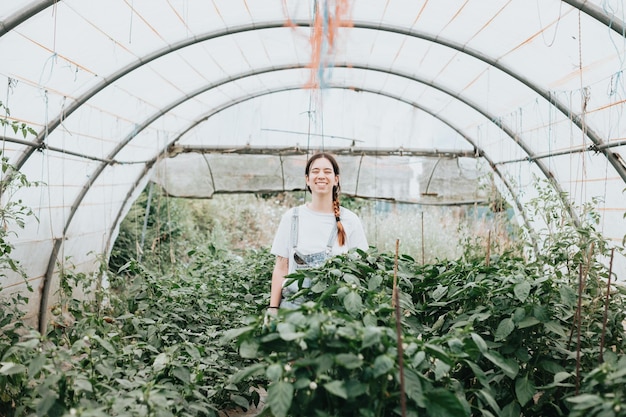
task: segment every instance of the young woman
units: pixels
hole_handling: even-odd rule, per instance
[[[340,206],[339,199],[340,186],[339,181],[339,167],[334,157],[326,153],[316,153],[307,162],[305,170],[306,189],[311,193],[311,202],[287,210],[282,217],[270,252],[277,256],[271,283],[270,309],[283,308],[296,308],[300,302],[285,300],[298,291],[298,283],[294,282],[285,287],[285,276],[301,268],[307,268],[318,266],[331,256],[346,252],[352,248],[368,249],[368,243],[359,217],[353,212]],[[309,284],[305,279],[304,286]]]

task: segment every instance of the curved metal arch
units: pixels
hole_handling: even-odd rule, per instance
[[[56,3],[59,0],[36,0],[29,5],[19,10],[15,13],[7,18],[3,21],[0,21],[0,37],[1,37],[12,30],[19,25],[35,15]]]
[[[71,111],[65,111],[62,118],[66,117],[83,104],[92,96],[119,78],[150,61],[182,47],[203,41],[199,38],[193,38],[152,53],[132,64],[115,72],[111,78],[106,78],[80,97],[71,107]],[[39,0],[32,3],[0,23],[0,37],[7,33],[20,24],[36,14],[55,4],[58,0]],[[587,5],[585,1],[569,0],[560,0],[577,8],[608,27],[624,37],[625,30],[623,21],[612,18],[595,6]],[[507,70],[496,62],[477,52],[473,55],[469,49],[460,45],[456,49],[463,53],[467,53],[507,73],[522,82],[523,78],[514,75],[513,71]],[[550,103],[554,105],[563,113],[570,117],[572,113],[567,111],[567,107],[555,101],[548,92],[541,93],[533,83],[525,84],[537,92]],[[625,169],[610,153],[603,152],[622,178],[626,180]],[[601,140],[599,136],[590,131],[588,127],[583,128],[580,119],[572,119],[590,138],[597,145],[601,145]],[[236,33],[237,30],[229,29],[208,34],[205,40],[213,37]],[[61,115],[51,122],[42,132],[49,132],[55,129],[62,120]],[[31,148],[24,153],[19,159],[17,164],[18,170],[35,149]],[[263,25],[253,24],[245,27],[239,31],[263,29]],[[369,25],[369,29],[393,31],[388,27]],[[409,36],[420,37],[415,32],[403,30],[399,32]],[[438,44],[447,45],[440,37],[432,40]],[[45,138],[41,132],[37,138],[37,143],[42,143]],[[311,22],[305,22],[297,25],[309,27]],[[103,164],[99,170],[99,175],[107,164]],[[279,26],[270,24],[266,28]],[[65,230],[72,219],[68,219]],[[285,22],[280,22],[281,28]],[[73,205],[71,211],[76,211]],[[355,23],[353,27],[360,27]],[[120,151],[116,148],[115,154]],[[85,186],[90,186],[91,182]],[[81,202],[82,198],[76,202]]]
[[[393,33],[414,37],[442,45],[466,54],[486,63],[508,75],[529,88],[553,106],[579,128],[592,142],[597,147],[601,150],[604,142],[599,134],[584,123],[580,116],[576,116],[569,106],[559,100],[549,91],[542,88],[538,85],[510,68],[491,58],[473,49],[461,44],[444,39],[440,37],[409,29],[387,25],[383,28],[372,24],[360,22],[354,22],[354,27],[373,30],[384,30]],[[626,181],[626,168],[615,154],[606,149],[601,151],[625,183]]]
[[[585,0],[560,0],[563,2],[568,4],[573,7],[578,9],[606,26],[616,32],[621,36],[626,36],[626,25],[624,21],[616,18],[614,16],[610,16],[597,6]]]
[[[400,96],[389,93],[385,91],[376,90],[360,86],[358,90],[390,98],[406,104],[420,110],[443,123],[467,141],[476,151],[479,155],[487,161],[492,169],[504,184],[514,201],[515,205],[523,219],[525,224],[529,228],[530,223],[513,187],[499,169],[497,164],[493,162],[489,156],[479,147],[473,139],[464,132],[460,130],[452,120],[448,119],[416,102],[412,101]],[[217,108],[210,111],[193,122],[185,129],[164,148],[162,152],[149,162],[151,166],[164,156],[173,145],[189,132],[212,117],[225,110],[233,106],[252,99],[279,92],[301,89],[301,86],[282,86],[274,90],[260,92],[255,94],[239,98],[233,102],[225,104]],[[334,89],[346,89],[353,90],[358,87],[340,85],[340,84],[330,82],[327,87]],[[533,236],[533,246],[537,247]],[[126,197],[129,198],[132,192]]]
[[[252,99],[279,92],[301,89],[300,85],[295,86],[282,86],[274,90],[261,92],[243,97],[212,110],[200,117],[168,144],[164,148],[159,154],[145,164],[144,168],[138,176],[124,198],[119,210],[108,232],[106,246],[107,254],[111,249],[113,232],[123,220],[121,216],[125,207],[132,203],[130,199],[135,191],[149,173],[156,162],[166,156],[173,145],[194,128],[221,112],[231,107]],[[393,94],[363,87],[359,87],[360,91],[383,96],[397,100],[425,112],[449,127],[462,137],[476,149],[478,154],[488,162],[494,173],[498,176],[513,199],[516,208],[528,230],[531,230],[530,222],[522,205],[518,198],[514,188],[495,163],[476,146],[474,140],[456,127],[452,121],[414,102]],[[353,90],[353,87],[329,83],[327,88]],[[530,235],[531,243],[536,254],[539,250],[536,236]]]
[[[282,66],[284,67],[271,67],[258,72],[248,72],[235,77],[230,77],[220,82],[204,87],[189,94],[169,105],[165,111],[161,111],[151,117],[147,121],[136,127],[131,135],[127,136],[125,141],[116,147],[117,151],[109,155],[108,159],[112,159],[119,150],[138,133],[144,129],[150,124],[168,111],[199,94],[226,83],[250,76],[254,76],[267,72],[295,69],[303,69],[307,67]],[[301,87],[302,86],[260,93],[252,96],[248,96],[223,105],[219,108],[201,117],[180,133],[159,155],[147,162],[144,170],[134,187],[140,182],[141,177],[146,174],[158,159],[163,157],[169,147],[192,129],[223,110],[239,103],[262,95]],[[469,142],[475,149],[479,149],[471,138],[457,128],[452,121],[448,120],[418,104],[385,92],[366,89],[358,86],[360,90],[367,91],[399,100],[430,114],[447,125]],[[347,68],[377,71],[400,76],[435,87],[432,83],[416,79],[412,75],[394,73],[388,69],[354,65],[335,65],[334,68]],[[481,156],[485,158],[503,182],[511,194],[520,213],[525,212],[511,185],[501,173],[494,162],[480,150]],[[516,137],[510,130],[504,130],[502,124],[495,122],[495,118],[488,114],[478,110],[484,117],[493,122],[515,141]],[[64,231],[66,231],[73,216],[74,207],[78,207],[79,200],[72,207],[72,212],[68,218]],[[90,176],[90,181],[95,180],[107,164],[101,164],[102,168]],[[90,187],[86,185],[81,193],[81,201]],[[439,90],[447,94],[455,96],[448,90],[440,86]],[[546,169],[544,173],[549,180],[554,181],[553,177]],[[128,200],[132,194],[133,189],[123,201]],[[528,224],[527,218],[522,214],[526,224]],[[530,157],[531,152],[525,150]],[[117,224],[118,219],[113,224]]]
[[[256,76],[268,72],[293,69],[304,69],[308,65],[285,65],[281,67],[272,66],[268,68],[252,70],[235,76],[231,76],[217,82],[201,88],[176,100],[151,116],[138,126],[112,150],[105,160],[113,160],[118,153],[140,132],[166,113],[195,96],[218,86],[249,76]],[[377,71],[406,78],[412,81],[422,83],[438,90],[460,101],[481,114],[489,121],[496,124],[506,134],[510,137],[531,157],[532,152],[524,146],[511,129],[498,122],[494,115],[489,114],[486,110],[482,110],[480,106],[460,96],[450,89],[433,83],[432,81],[421,79],[413,75],[394,72],[387,68],[377,68],[369,66],[350,64],[334,64],[335,68],[343,67],[353,69],[361,69],[371,71]],[[94,171],[82,188],[71,207],[62,234],[65,235],[78,208],[91,186],[109,164],[103,161]],[[559,193],[562,197],[561,188],[550,172],[540,160],[533,161]],[[570,204],[563,200],[564,205],[576,223],[577,217]],[[46,275],[44,283],[50,280],[50,276]],[[42,298],[47,298],[47,294],[42,294]]]
[[[274,66],[262,69],[256,69],[234,76],[225,79],[201,88],[182,97],[154,114],[134,129],[132,133],[121,141],[104,160],[112,160],[134,136],[160,117],[188,99],[210,89],[231,81],[249,76],[270,72],[289,69],[305,68],[306,64],[292,65]],[[334,64],[335,68],[346,68],[376,71],[395,75],[430,86],[460,101],[481,114],[488,120],[493,122],[520,146],[530,158],[534,155],[524,144],[512,130],[500,123],[496,123],[497,117],[481,109],[479,105],[460,96],[448,88],[435,84],[431,81],[419,78],[414,75],[395,72],[389,69],[355,64]],[[64,112],[63,117],[73,113],[80,105],[107,85],[130,71],[139,67],[138,63],[133,63],[106,80],[100,83],[82,96]],[[78,195],[69,212],[63,232],[65,234],[80,203],[91,186],[109,163],[103,162],[95,170]],[[561,189],[551,173],[540,160],[533,161],[551,182],[561,195]],[[150,55],[150,59],[141,60],[142,65],[162,55],[169,47]],[[48,125],[48,132],[59,126],[62,120],[58,117]],[[31,148],[22,157],[19,167],[28,157],[36,148]],[[40,143],[45,139],[44,135],[45,129],[38,136],[36,143]],[[576,214],[569,208],[572,219],[576,219]]]
[[[621,36],[625,36],[626,32],[626,26],[623,20],[618,19],[605,13],[601,8],[589,3],[585,0],[560,0],[564,3],[568,4],[573,7],[578,9],[609,28],[613,30]],[[23,8],[3,21],[0,21],[0,37],[9,32],[16,27],[33,16],[49,7],[54,5],[59,0],[35,0],[29,5]]]
[[[448,119],[416,102],[407,99],[390,93],[372,89],[365,87],[357,87],[361,91],[386,97],[396,100],[418,109],[428,114],[443,123],[467,141],[476,151],[476,153],[486,160],[495,173],[503,183],[513,199],[516,207],[523,219],[527,227],[530,228],[530,223],[513,187],[499,169],[497,165],[481,149],[470,136],[463,132],[456,126],[452,120]],[[259,92],[243,97],[241,97],[232,102],[226,103],[210,111],[196,120],[174,138],[170,143],[166,145],[162,151],[151,160],[147,162],[144,169],[124,199],[122,206],[125,206],[135,190],[156,162],[166,156],[171,148],[184,136],[196,127],[205,122],[212,117],[229,108],[247,101],[267,95],[276,93],[301,89],[301,85],[296,85],[292,86],[283,86],[272,90]],[[329,83],[327,88],[338,89],[354,90],[354,87],[343,85],[336,83]],[[112,236],[112,232],[120,220],[121,210],[114,222],[108,237]],[[533,245],[537,251],[536,243],[533,236]],[[110,248],[110,239],[107,243],[107,248]],[[354,151],[358,153],[358,148]]]
[[[555,98],[549,91],[543,89],[531,81],[495,60],[471,48],[436,36],[410,29],[387,25],[383,26],[366,22],[355,22],[351,23],[350,27],[380,31],[380,30],[421,39],[442,45],[473,57],[501,71],[530,88],[572,121],[594,144],[605,156],[624,182],[626,182],[626,168],[614,154],[602,146],[604,140],[592,129],[583,125],[582,119],[574,115],[569,107]],[[90,98],[118,79],[132,71],[160,57],[190,45],[223,36],[254,30],[284,28],[285,21],[277,22],[254,23],[203,34],[193,38],[186,39],[146,55],[145,57],[124,67],[95,85],[82,95],[44,128],[37,136],[35,143],[42,143],[46,135],[58,127],[64,118],[70,115]],[[18,170],[35,150],[35,148],[27,148],[15,164]],[[310,27],[311,23],[307,21],[299,21],[293,20],[292,24],[302,27]],[[585,13],[589,9],[580,7]]]
[[[306,66],[283,65],[248,71],[237,75],[228,77],[215,83],[210,84],[185,95],[166,106],[135,127],[132,132],[116,145],[114,149],[108,154],[105,160],[113,160],[118,153],[138,134],[163,115],[190,99],[200,94],[227,83],[251,76],[257,76],[261,74],[280,70],[305,69]],[[476,111],[488,120],[493,123],[520,146],[520,148],[531,158],[533,154],[510,128],[499,122],[496,117],[476,104],[458,95],[453,91],[445,87],[436,84],[429,80],[422,79],[411,74],[394,72],[387,68],[381,68],[356,64],[335,64],[333,68],[363,69],[362,70],[381,72],[394,75],[429,86],[458,100]],[[67,231],[77,209],[90,188],[109,163],[103,162],[96,168],[82,188],[71,207],[63,231],[64,236]],[[533,161],[543,174],[551,183],[561,196],[563,194],[560,186],[546,166],[539,160]],[[569,205],[565,204],[573,219],[577,219],[576,214]]]
[[[284,65],[278,67],[274,66],[258,70],[253,70],[229,77],[196,90],[181,97],[160,110],[135,127],[132,132],[121,141],[117,145],[104,160],[113,160],[118,153],[138,134],[163,115],[188,100],[204,92],[230,82],[247,77],[280,70],[303,69],[307,66]],[[510,128],[499,122],[496,117],[476,104],[458,95],[453,91],[445,87],[436,84],[429,80],[425,80],[410,74],[394,72],[387,68],[378,68],[370,66],[351,64],[335,64],[334,68],[360,69],[370,71],[375,71],[398,76],[432,87],[460,101],[476,111],[499,128],[508,136],[517,143],[524,152],[532,158],[533,154]],[[74,216],[76,211],[90,188],[109,163],[103,162],[96,168],[82,188],[71,207],[62,233],[65,235]],[[560,186],[552,174],[541,160],[535,160],[534,162],[543,174],[550,182],[560,195],[564,195]],[[577,216],[570,204],[563,200],[564,205],[574,221],[578,221]]]

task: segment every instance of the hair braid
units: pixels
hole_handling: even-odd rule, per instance
[[[340,185],[337,181],[337,185],[333,186],[332,194],[333,202],[333,208],[337,225],[338,235],[338,242],[339,246],[345,246],[347,238],[345,228],[341,222],[340,213],[340,205],[339,201]],[[320,158],[325,158],[333,165],[334,174],[339,177],[339,166],[335,158],[330,154],[322,152],[313,155],[307,162],[305,169],[305,176],[308,177],[310,168],[314,161]],[[309,188],[307,184],[306,190],[311,192],[310,186]]]
[[[346,242],[346,234],[344,226],[341,222],[340,213],[340,208],[338,188],[336,185],[333,189],[333,206],[335,217],[337,224],[338,236],[338,242],[339,246],[344,246]]]

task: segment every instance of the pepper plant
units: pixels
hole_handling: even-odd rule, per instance
[[[294,280],[311,279],[312,285],[293,297],[306,297],[309,301],[296,310],[280,310],[269,326],[262,317],[253,318],[249,325],[226,334],[238,342],[241,356],[258,361],[234,376],[233,381],[252,380],[269,388],[265,414],[278,417],[303,415],[380,416],[397,415],[462,416],[580,415],[581,409],[601,415],[623,416],[623,389],[616,384],[623,376],[615,365],[622,363],[626,346],[624,330],[626,292],[619,286],[607,286],[608,270],[598,259],[608,255],[608,246],[597,231],[598,217],[585,207],[581,222],[567,220],[561,200],[545,192],[534,202],[536,213],[548,212],[548,225],[540,250],[530,257],[527,251],[510,250],[487,257],[479,255],[476,244],[459,259],[421,265],[409,256],[392,257],[388,254],[358,251],[331,259],[323,268],[297,272],[287,278]],[[401,312],[401,346],[398,342],[392,294],[394,275],[397,279]],[[602,394],[580,394],[602,386]],[[405,410],[400,410],[400,397],[405,396]],[[550,219],[561,219],[557,228]]]

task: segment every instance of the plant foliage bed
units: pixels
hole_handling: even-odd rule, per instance
[[[0,416],[59,416],[64,415],[101,416],[217,416],[220,409],[238,405],[246,406],[259,395],[243,386],[231,385],[227,379],[251,362],[241,358],[233,347],[219,343],[222,332],[240,324],[244,317],[260,314],[264,307],[272,259],[266,252],[251,252],[243,259],[212,248],[191,255],[193,261],[166,275],[156,275],[133,262],[118,276],[110,276],[111,290],[97,293],[91,303],[70,298],[71,288],[81,286],[90,287],[93,277],[67,272],[63,277],[65,294],[53,313],[57,314],[45,335],[26,327],[19,319],[21,314],[13,307],[18,300],[5,303],[0,310],[0,325],[4,326],[0,338]]]
[[[530,263],[520,258],[501,256],[489,262],[462,260],[421,266],[409,257],[400,257],[397,268],[402,320],[403,379],[406,400],[405,414],[412,416],[479,416],[626,415],[622,410],[626,384],[624,345],[624,293],[613,290],[607,313],[607,325],[603,326],[603,292],[598,282],[588,280],[582,304],[580,326],[573,324],[578,304],[575,283],[565,276],[550,273],[543,265]],[[401,390],[397,340],[392,294],[394,259],[386,254],[361,253],[335,258],[327,268],[295,275],[293,279],[312,278],[313,286],[303,294],[312,300],[296,311],[282,310],[269,324],[256,321],[245,327],[227,333],[238,340],[242,357],[257,361],[235,376],[234,383],[257,378],[259,383],[269,379],[266,415],[285,416],[384,416],[401,415]]]
[[[268,388],[264,416],[401,416],[402,392],[406,402],[406,416],[624,416],[626,357],[624,353],[624,293],[612,287],[604,324],[605,286],[590,274],[586,281],[578,315],[577,274],[556,273],[554,268],[506,254],[489,260],[466,258],[422,266],[406,255],[396,258],[386,253],[357,252],[334,258],[323,268],[293,275],[293,279],[311,278],[314,286],[303,294],[310,299],[298,310],[281,310],[276,317],[265,318],[273,256],[261,250],[237,257],[213,248],[190,254],[192,261],[168,275],[155,275],[133,262],[118,276],[111,277],[111,290],[98,292],[91,303],[70,298],[71,288],[90,285],[91,277],[67,272],[64,276],[64,295],[55,319],[45,336],[21,324],[15,304],[6,301],[0,313],[3,331],[0,337],[0,416],[217,416],[220,410],[237,406],[245,409],[259,402],[258,388]],[[398,357],[399,349],[392,296],[394,273],[399,287],[403,354],[402,381]]]

